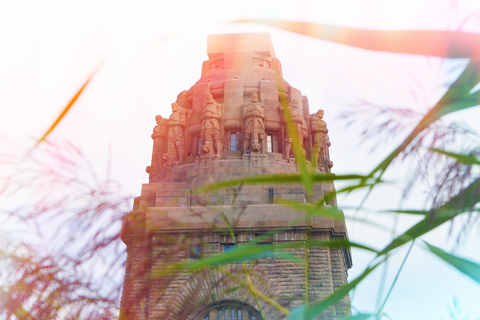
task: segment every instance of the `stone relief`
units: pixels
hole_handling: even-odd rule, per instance
[[[215,156],[215,158],[220,158],[223,146],[221,135],[221,128],[220,124],[222,119],[222,106],[216,102],[211,94],[206,95],[206,102],[201,114],[201,139],[202,143],[201,150],[202,154],[205,154],[211,156]]]
[[[186,142],[186,129],[191,121],[199,124],[200,135],[199,146],[195,146],[201,154],[200,158],[204,159],[211,158],[221,158],[225,142],[230,135],[223,135],[223,128],[224,106],[216,101],[211,94],[207,94],[200,112],[192,120],[188,115],[192,116],[191,111],[182,107],[176,102],[171,104],[172,112],[168,120],[159,115],[155,117],[157,124],[153,130],[152,139],[154,140],[151,166],[146,168],[151,178],[161,173],[166,175],[173,166],[185,163],[187,157]],[[293,99],[289,105],[292,119],[295,129],[299,137],[299,142],[305,156],[306,152],[304,141],[310,141],[312,148],[311,162],[323,172],[328,172],[333,165],[329,156],[329,148],[330,144],[327,126],[323,118],[324,113],[322,109],[308,117],[308,123],[302,114],[301,103],[298,99]],[[249,103],[243,106],[241,120],[230,119],[230,121],[241,121],[243,128],[241,145],[243,145],[243,157],[248,157],[255,153],[259,156],[267,158],[267,135],[265,127],[266,115],[265,107],[259,100],[257,92],[252,92]],[[283,151],[283,157],[292,163],[296,160],[291,157],[292,145],[292,138],[287,135],[285,123],[271,133],[283,138],[283,146],[272,146],[272,150]],[[282,143],[281,139],[274,138],[269,143]],[[277,107],[277,111],[281,112],[282,107]]]
[[[244,107],[243,113],[244,127],[244,133],[243,150],[244,156],[247,155],[248,151],[253,152],[261,152],[262,155],[265,155],[265,129],[264,125],[265,115],[265,109],[261,104],[258,99],[258,95],[256,92],[252,92],[250,100],[250,103]]]

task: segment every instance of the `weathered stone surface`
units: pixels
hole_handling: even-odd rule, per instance
[[[325,298],[346,282],[351,260],[349,248],[323,247],[321,241],[347,238],[343,212],[336,209],[335,189],[332,181],[314,185],[312,193],[307,193],[301,184],[274,184],[246,185],[203,193],[196,192],[196,188],[220,181],[270,174],[297,174],[296,160],[292,156],[292,138],[288,133],[284,112],[289,112],[303,154],[318,167],[319,174],[329,174],[331,165],[328,150],[330,144],[322,110],[310,116],[308,99],[282,79],[281,63],[276,59],[269,34],[253,34],[213,35],[208,37],[208,61],[203,62],[201,78],[191,88],[180,93],[172,107],[172,114],[167,120],[157,115],[153,136],[154,143],[151,164],[148,168],[150,183],[143,185],[141,194],[134,202],[134,209],[123,218],[122,237],[127,246],[127,260],[120,319],[218,319],[234,312],[237,320],[260,318],[262,313],[267,319],[286,319],[285,315],[269,302],[271,298],[286,309]],[[197,269],[179,267],[181,263],[220,254],[234,246],[259,248],[265,246],[260,255],[243,262],[220,263]],[[350,313],[349,301],[347,297],[316,318],[321,319],[338,319]],[[309,209],[316,207],[328,210],[329,215],[311,215],[276,203],[280,201],[294,201]],[[280,258],[287,254],[303,262]],[[255,288],[260,296],[256,299],[251,288]]]

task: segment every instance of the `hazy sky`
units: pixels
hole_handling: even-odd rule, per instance
[[[206,35],[215,33],[270,32],[277,58],[282,62],[284,79],[308,97],[312,113],[320,108],[324,109],[332,146],[330,151],[335,173],[364,173],[373,168],[379,160],[394,148],[402,136],[394,137],[371,153],[372,142],[362,143],[361,129],[370,119],[363,117],[349,126],[339,115],[356,107],[360,101],[368,101],[378,105],[408,108],[422,112],[431,107],[443,92],[444,83],[452,80],[447,71],[465,61],[443,61],[437,58],[372,52],[321,41],[260,25],[230,23],[243,18],[263,18],[297,20],[372,29],[418,29],[480,31],[480,4],[474,1],[172,1],[168,4],[158,1],[0,1],[0,104],[2,112],[0,119],[0,135],[27,146],[42,135],[73,95],[96,68],[101,67],[74,107],[50,138],[57,142],[67,140],[81,147],[101,177],[105,175],[108,160],[111,155],[111,176],[120,182],[135,196],[139,195],[142,183],[149,182],[145,169],[151,158],[152,141],[150,137],[157,113],[165,117],[170,114],[170,105],[181,91],[189,89],[200,77],[202,61],[206,59]],[[416,245],[384,311],[393,319],[449,319],[447,306],[452,306],[454,297],[458,298],[463,312],[473,319],[480,316],[478,305],[479,287]],[[371,195],[367,207],[384,208],[398,207],[402,180],[408,169],[397,165],[388,176],[395,183]],[[373,230],[357,222],[349,221],[349,235],[352,240],[381,247],[391,236],[388,232]],[[354,309],[371,312],[377,299],[380,270],[353,297]],[[479,261],[479,238],[476,227],[472,238],[459,252]],[[354,268],[349,272],[350,280],[364,269],[368,256],[354,250]],[[451,242],[446,242],[449,226],[426,238],[439,246],[451,248]],[[479,111],[471,110],[454,116],[478,127]],[[390,282],[405,252],[401,250],[390,264],[387,278]],[[422,207],[425,195],[418,188],[418,196],[401,205],[405,207]],[[393,220],[362,212],[362,216],[391,225]],[[358,203],[360,196],[339,199],[340,205]],[[402,219],[399,223],[400,230],[413,222]]]

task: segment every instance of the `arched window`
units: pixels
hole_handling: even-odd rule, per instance
[[[256,320],[262,319],[260,313],[246,304],[235,301],[225,301],[217,303],[210,306],[202,319],[205,320]]]

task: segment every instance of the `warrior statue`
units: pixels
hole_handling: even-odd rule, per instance
[[[185,158],[185,143],[184,130],[186,126],[186,118],[187,110],[181,107],[176,103],[171,104],[172,109],[172,113],[169,118],[167,123],[168,125],[168,140],[167,153],[163,155],[163,159],[167,162],[164,164],[173,165],[178,164],[183,162]]]
[[[320,168],[321,171],[325,172],[329,171],[329,168],[334,165],[329,158],[329,153],[328,149],[330,145],[327,126],[323,119],[324,111],[320,109],[315,113],[311,115],[310,122],[310,129],[312,134],[313,140],[312,164]]]
[[[296,130],[299,140],[299,146],[305,156],[306,154],[304,149],[304,145],[303,140],[308,134],[307,126],[306,122],[299,109],[299,101],[296,99],[294,99],[291,104],[291,114],[292,120],[295,125]],[[290,158],[290,154],[292,147],[292,138],[288,136],[285,139],[285,155],[288,160]]]
[[[201,135],[202,143],[201,152],[204,154],[215,155],[215,157],[220,158],[222,149],[221,132],[220,122],[222,117],[221,116],[221,105],[216,102],[211,94],[206,95],[206,104],[202,111],[201,116],[202,123],[201,124]]]
[[[168,120],[159,115],[158,114],[155,118],[157,124],[154,128],[151,136],[154,141],[153,148],[151,173],[154,174],[160,172],[162,167],[163,161],[163,155],[167,150],[168,123]]]
[[[264,108],[259,101],[257,93],[253,92],[251,95],[251,99],[249,104],[245,106],[243,111],[244,127],[244,132],[243,151],[245,156],[250,149],[253,152],[261,152],[263,156],[265,153],[265,130],[264,126],[265,112]]]

